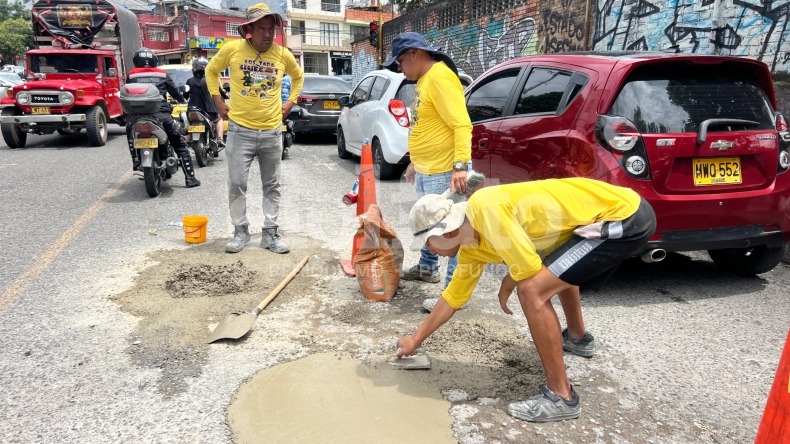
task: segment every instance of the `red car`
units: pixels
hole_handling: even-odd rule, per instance
[[[486,174],[489,183],[506,183],[562,177],[588,177],[633,189],[650,202],[657,214],[657,231],[641,256],[646,262],[662,260],[668,251],[706,250],[720,268],[746,276],[770,271],[783,259],[790,238],[790,136],[785,118],[778,114],[772,76],[766,64],[755,60],[716,56],[631,52],[627,53],[585,53],[530,56],[505,62],[487,71],[466,89],[467,106],[473,125],[473,167]]]

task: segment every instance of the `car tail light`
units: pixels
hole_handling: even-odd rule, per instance
[[[788,126],[787,122],[781,114],[776,114],[776,128],[780,142],[779,145],[780,149],[778,159],[778,166],[777,173],[783,173],[787,171],[790,166],[790,129]]]
[[[152,122],[148,121],[142,121],[135,123],[133,129],[138,135],[138,137],[146,138],[151,137],[152,133],[156,130],[156,126]]]
[[[636,178],[649,179],[650,175],[646,149],[641,134],[636,126],[628,119],[618,116],[601,115],[596,124],[595,135],[599,143],[614,154],[622,166],[628,173]]]
[[[406,128],[410,126],[410,123],[406,106],[402,101],[394,99],[389,101],[388,110],[393,116],[398,124],[402,127]]]
[[[306,96],[300,95],[299,97],[298,95],[297,103],[301,105],[302,104],[306,104],[308,105],[313,103],[318,100],[317,99],[316,97]]]

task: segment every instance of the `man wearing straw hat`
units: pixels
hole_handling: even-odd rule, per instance
[[[419,199],[410,212],[409,225],[415,237],[412,250],[428,245],[432,252],[444,256],[458,256],[458,264],[450,284],[444,291],[433,311],[412,336],[398,339],[398,357],[412,355],[428,336],[446,322],[469,300],[487,263],[504,263],[509,269],[498,295],[501,308],[506,314],[512,314],[506,303],[515,288],[547,380],[535,394],[508,406],[508,414],[525,421],[544,422],[578,418],[581,408],[579,397],[569,381],[563,359],[563,349],[568,339],[567,330],[562,332],[551,298],[559,294],[570,328],[572,321],[583,324],[578,296],[579,286],[614,270],[622,260],[639,253],[655,231],[655,215],[650,205],[633,190],[586,178],[568,178],[527,182],[483,188],[474,193],[468,202],[455,203],[444,195],[427,195]],[[568,312],[578,314],[578,320],[572,320]],[[566,306],[573,298],[576,307]]]
[[[226,153],[228,164],[229,207],[234,230],[233,238],[226,246],[226,252],[236,253],[242,250],[251,237],[246,210],[246,193],[251,162],[257,157],[260,170],[263,193],[263,206],[264,220],[261,247],[282,254],[290,251],[278,232],[278,221],[280,194],[280,168],[283,148],[282,144],[281,125],[295,103],[303,85],[304,79],[303,71],[290,51],[274,42],[276,32],[283,32],[283,19],[279,14],[273,13],[266,3],[259,3],[247,8],[246,21],[238,26],[242,39],[226,43],[211,60],[206,68],[207,85],[221,117],[229,119]],[[230,67],[231,96],[229,109],[219,94],[219,73]],[[282,77],[289,74],[292,80],[289,100],[283,103],[281,99]]]

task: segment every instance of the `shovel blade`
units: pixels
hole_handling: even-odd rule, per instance
[[[245,335],[250,330],[254,324],[256,319],[252,314],[244,312],[246,313],[232,313],[226,316],[216,327],[210,334],[208,339],[208,343],[211,343],[220,339],[238,339]]]

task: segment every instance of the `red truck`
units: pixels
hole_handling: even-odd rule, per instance
[[[141,46],[137,16],[113,0],[36,0],[32,6],[32,31],[38,47],[26,53],[27,81],[8,90],[1,101],[0,128],[4,141],[11,148],[24,147],[28,133],[50,134],[56,131],[61,134],[76,134],[85,129],[91,146],[104,146],[108,137],[107,122],[125,125],[119,94],[120,89],[133,66],[132,59],[135,50]]]

